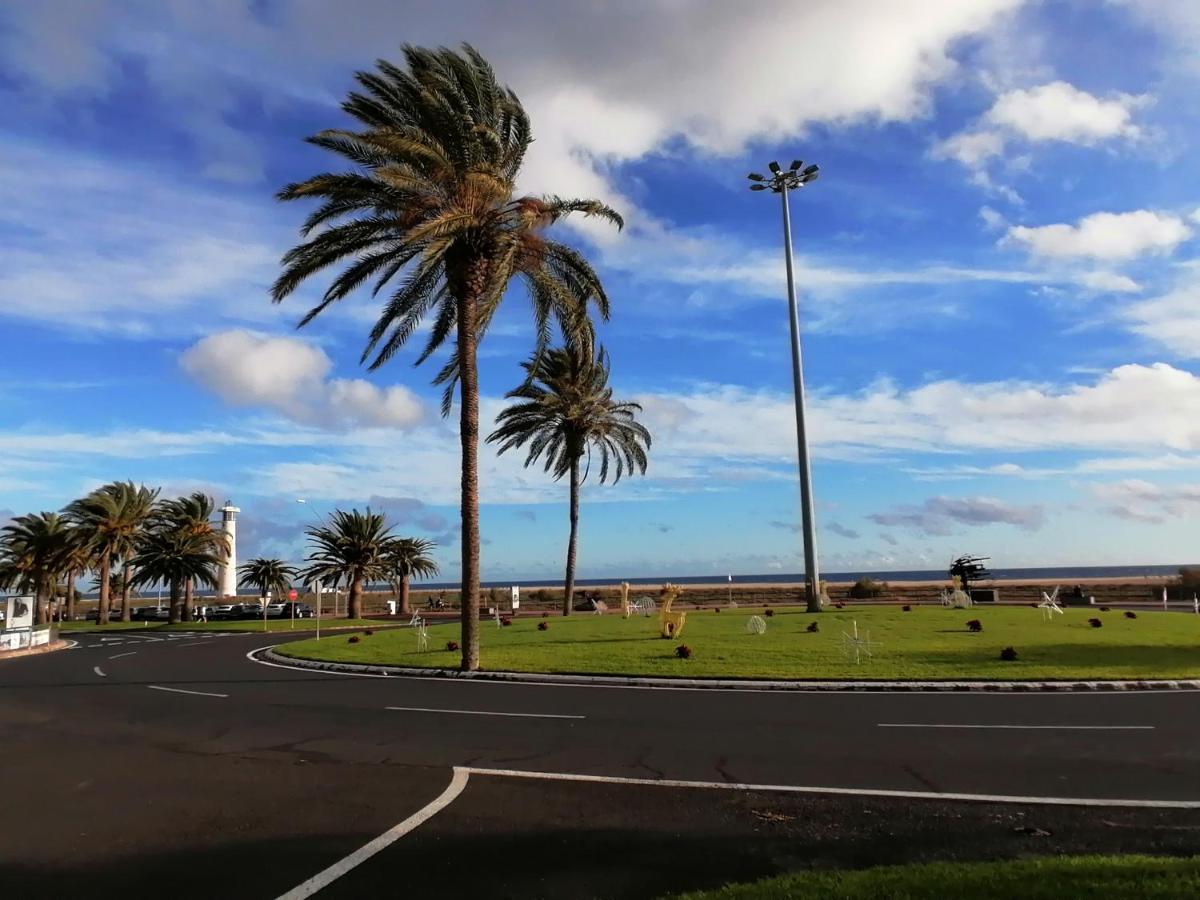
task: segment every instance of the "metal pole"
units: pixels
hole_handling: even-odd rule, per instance
[[[781,196],[785,250],[794,397],[796,424],[802,524],[805,564],[805,594],[808,613],[819,612],[821,608],[814,513],[811,486],[811,475],[805,421],[805,399],[796,295],[794,286],[793,257],[788,189],[785,185],[779,192]]]

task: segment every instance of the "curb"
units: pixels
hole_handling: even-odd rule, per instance
[[[39,655],[62,650],[71,649],[77,642],[67,639],[60,638],[50,643],[33,647],[10,651],[0,651],[0,660],[20,658]]]
[[[700,679],[524,673],[496,671],[464,672],[460,670],[326,662],[289,657],[275,652],[271,647],[247,654],[255,660],[281,666],[347,674],[451,680],[480,681],[671,690],[708,690],[831,692],[917,692],[1036,693],[1110,692],[1200,690],[1200,679],[1121,681],[782,681],[726,679]]]

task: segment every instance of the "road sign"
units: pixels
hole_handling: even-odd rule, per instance
[[[295,589],[291,589],[288,594],[289,600],[294,601],[298,599],[298,593]]]

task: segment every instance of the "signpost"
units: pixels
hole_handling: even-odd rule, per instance
[[[294,630],[295,622],[295,607],[298,596],[298,592],[293,588],[288,592],[289,606],[291,613],[291,622],[290,627]]]
[[[516,612],[520,606],[520,590],[519,586],[511,586],[511,605],[512,611]]]

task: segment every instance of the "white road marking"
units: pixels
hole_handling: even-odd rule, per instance
[[[544,714],[453,709],[410,707],[389,706],[384,708],[393,711],[404,711],[430,713],[437,713],[484,716],[558,719],[581,720],[587,717],[582,715]]]
[[[107,677],[105,673],[101,670],[99,666],[94,666],[93,670],[95,674],[101,677]]]
[[[129,651],[121,653],[111,656],[107,658],[111,660],[129,656],[130,655],[135,655],[138,651]]]
[[[191,695],[203,696],[221,698],[229,698],[227,694],[205,692],[188,690],[168,687],[155,685],[146,685],[150,689],[161,691]]]
[[[1061,730],[1084,731],[1122,731],[1155,730],[1156,726],[1142,725],[1029,725],[1003,724],[931,724],[909,723],[877,723],[877,727],[886,728],[950,729],[987,729],[1010,730]]]
[[[202,645],[209,643],[206,641],[198,641],[184,644],[178,644],[177,647],[182,648]]]
[[[982,802],[1064,806],[1158,808],[1181,809],[1200,809],[1200,801],[1049,797],[1022,796],[829,787],[715,782],[639,778],[464,767],[469,774],[516,778],[645,786],[826,795],[844,795],[922,799],[975,801]]]
[[[464,791],[469,779],[469,770],[455,767],[450,783],[441,795],[420,810],[341,860],[279,897],[278,900],[300,900],[311,896],[365,861],[415,829],[452,803]]]

